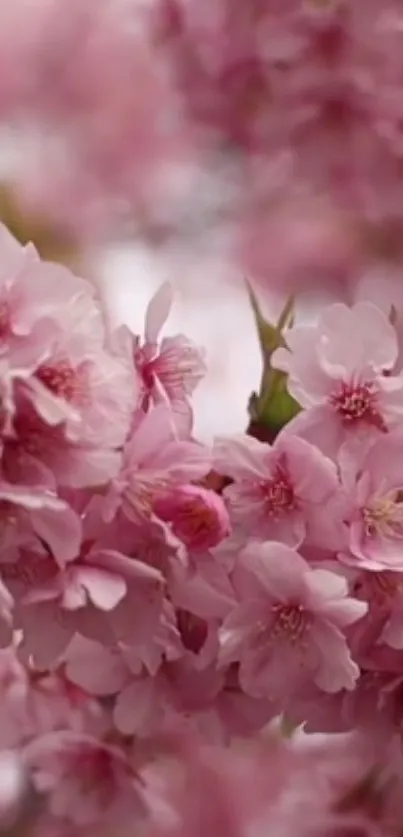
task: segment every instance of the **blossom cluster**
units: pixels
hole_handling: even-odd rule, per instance
[[[293,325],[271,358],[271,366],[285,374],[300,410],[269,445],[246,434],[215,439],[210,447],[194,438],[191,395],[206,371],[203,352],[185,336],[160,336],[173,300],[170,285],[163,285],[148,305],[143,336],[124,326],[113,329],[92,285],[63,267],[41,261],[32,245],[22,247],[1,227],[0,310],[1,432],[0,518],[2,539],[0,554],[0,750],[13,752],[26,779],[31,833],[56,837],[144,833],[153,837],[190,835],[205,803],[206,831],[244,834],[258,811],[262,827],[283,834],[348,834],[363,821],[362,834],[385,834],[398,835],[402,779],[403,597],[403,380],[399,336],[391,317],[369,302],[325,307],[315,325]],[[277,724],[318,733],[344,733],[312,748],[280,740]],[[252,749],[231,750],[238,739],[256,739]],[[312,769],[322,778],[323,793],[311,782]],[[259,736],[270,725],[274,730],[260,748]],[[383,780],[367,786],[376,766]],[[381,814],[370,813],[382,790]]]

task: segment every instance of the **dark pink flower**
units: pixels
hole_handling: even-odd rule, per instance
[[[157,498],[154,508],[156,515],[170,524],[173,532],[191,550],[197,551],[209,549],[215,546],[229,534],[230,528],[229,516],[223,499],[213,491],[191,484],[172,488]]]

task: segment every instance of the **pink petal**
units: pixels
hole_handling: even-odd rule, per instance
[[[80,582],[86,589],[91,600],[94,605],[102,610],[109,611],[113,610],[125,596],[126,592],[126,584],[123,578],[108,573],[93,567],[80,567],[77,572],[77,576]]]
[[[242,553],[242,560],[245,567],[249,569],[259,581],[262,587],[262,592],[267,591],[272,597],[285,602],[296,595],[298,602],[303,595],[304,587],[304,577],[311,571],[309,566],[299,554],[284,544],[273,542],[268,542],[263,544],[254,544],[247,547]]]
[[[153,344],[157,341],[159,334],[169,315],[173,299],[173,289],[171,283],[165,282],[159,288],[152,298],[147,308],[145,326],[145,336],[147,343]]]
[[[315,677],[316,684],[326,692],[335,693],[342,689],[353,690],[361,671],[358,666],[351,658],[346,639],[334,628],[321,621],[312,626],[310,633],[311,640],[320,652],[321,656],[321,662],[320,667]]]
[[[244,434],[227,439],[219,437],[215,440],[213,451],[213,465],[215,469],[221,473],[227,474],[235,479],[250,478],[254,477],[258,479],[267,476],[267,467],[265,460],[270,450],[270,446],[259,441]]]
[[[335,464],[321,453],[315,446],[302,439],[290,434],[280,434],[276,442],[276,451],[282,452],[286,455],[287,469],[296,494],[300,499],[305,500],[309,503],[321,503],[337,490],[339,483]]]
[[[72,641],[68,650],[66,666],[66,676],[74,683],[91,694],[101,696],[115,694],[126,684],[128,676],[128,670],[117,649],[106,648],[101,644],[77,635]]]
[[[56,560],[62,564],[73,560],[79,553],[81,544],[82,528],[79,516],[71,509],[66,505],[63,511],[57,512],[46,508],[35,512],[32,516],[32,521],[33,527],[37,535],[47,543],[50,547]]]
[[[155,708],[156,698],[155,694],[156,684],[155,679],[150,677],[135,681],[126,687],[118,696],[114,711],[114,719],[117,729],[124,735],[131,735],[135,734],[146,737],[149,733],[149,722],[155,712]]]
[[[52,426],[68,421],[79,424],[81,419],[80,413],[68,403],[52,394],[41,382],[32,376],[25,385],[27,389],[27,393],[35,408],[43,420],[48,424]]]
[[[26,509],[34,511],[39,510],[46,509],[58,512],[65,511],[67,507],[66,503],[50,491],[33,488],[27,488],[20,486],[2,482],[0,484],[0,499],[4,500],[20,505]]]

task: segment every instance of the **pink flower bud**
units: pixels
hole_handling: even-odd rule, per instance
[[[230,528],[229,516],[223,500],[213,491],[190,484],[175,488],[158,499],[155,506],[156,513],[163,521],[171,523],[173,533],[186,544],[189,549],[202,550],[209,549],[216,545],[229,534]]]

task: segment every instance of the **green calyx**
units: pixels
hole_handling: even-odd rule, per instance
[[[251,424],[267,428],[275,435],[301,410],[300,406],[289,393],[287,387],[287,376],[284,372],[274,369],[271,365],[271,358],[274,351],[286,343],[284,335],[287,329],[292,326],[294,315],[294,298],[289,298],[276,324],[272,325],[263,316],[256,295],[247,282],[248,292],[257,330],[262,356],[263,368],[259,393],[252,393],[249,403],[249,413]]]

